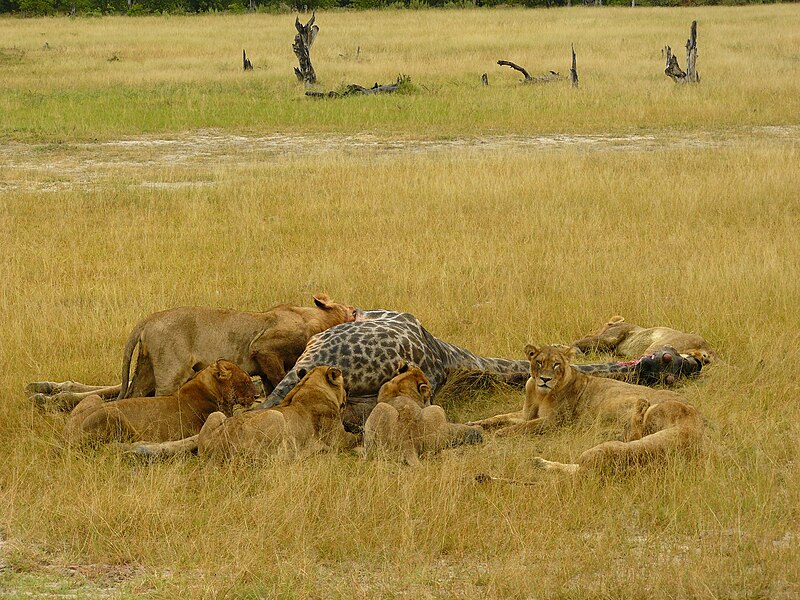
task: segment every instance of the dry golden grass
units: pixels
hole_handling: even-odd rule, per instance
[[[647,90],[654,102],[696,93],[711,122],[672,108],[639,138],[574,137],[552,148],[502,136],[483,146],[474,138],[438,147],[412,140],[398,150],[364,135],[356,117],[369,103],[324,104],[330,121],[311,119],[300,102],[296,121],[281,121],[289,132],[329,129],[359,136],[264,138],[270,124],[252,125],[255,135],[237,141],[232,120],[225,129],[132,139],[136,143],[80,144],[95,125],[101,138],[137,133],[136,123],[100,115],[82,122],[57,121],[28,107],[1,122],[42,122],[19,137],[72,140],[64,144],[6,143],[0,150],[0,541],[0,596],[76,594],[80,597],[283,598],[793,598],[800,595],[800,383],[800,333],[797,326],[800,197],[796,79],[763,84],[784,105],[764,103],[764,121],[743,111],[757,85],[726,76],[680,92],[658,73],[641,83],[649,59],[638,57],[630,87]],[[617,312],[636,322],[702,332],[726,360],[682,388],[709,419],[711,449],[699,460],[648,468],[623,480],[573,479],[532,471],[534,455],[565,461],[610,435],[607,430],[570,430],[539,439],[488,439],[483,446],[448,451],[414,471],[391,463],[362,463],[350,455],[215,465],[196,460],[137,465],[108,448],[96,453],[65,450],[60,435],[65,415],[39,411],[26,401],[21,388],[34,379],[116,382],[123,341],[139,317],[166,307],[191,304],[260,309],[279,302],[307,303],[317,290],[363,307],[413,311],[435,335],[483,354],[517,358],[526,342],[571,341]],[[558,19],[558,11],[326,14],[327,23],[394,37],[397,21],[429,28],[450,19]],[[793,6],[705,10],[730,32],[752,17],[768,31],[783,31],[773,49],[797,73]],[[447,111],[397,123],[405,137],[488,132],[489,113],[456,117]],[[445,400],[450,417],[463,421],[520,405],[521,394],[505,391]],[[112,97],[137,77],[134,70],[116,80],[82,69],[86,77],[36,84],[47,98],[74,83],[94,100]],[[570,132],[627,129],[637,119],[593,112],[588,93],[572,108]],[[85,22],[0,20],[0,28],[40,32],[51,25],[94,28],[98,41],[119,33],[120,19]],[[672,22],[677,45],[692,14],[667,10],[630,13],[656,37]],[[512,118],[498,112],[498,130],[529,135],[539,118],[523,105]],[[609,86],[597,98],[598,106],[631,105],[626,91]],[[479,472],[531,481],[531,486],[474,483]],[[161,131],[209,125],[198,112],[179,122],[161,122]],[[589,22],[584,29],[600,45],[619,44],[619,38]],[[573,11],[610,28],[619,11]],[[542,118],[541,131],[566,123],[553,106]],[[384,65],[396,65],[394,42],[411,49],[414,39],[392,38]],[[468,81],[470,58],[457,56],[455,81]],[[634,90],[630,93],[647,118],[660,112]],[[409,53],[410,64],[444,79],[442,72]],[[188,81],[216,76],[199,61]],[[519,93],[510,84],[483,108]],[[700,60],[713,65],[711,33]],[[393,101],[386,99],[373,121],[382,123]],[[449,93],[432,93],[433,105],[450,103]],[[157,29],[178,19],[139,20]],[[568,90],[537,93],[555,103]],[[606,56],[602,67],[610,74],[621,62]],[[141,50],[158,44],[145,29]],[[741,91],[720,99],[718,85]],[[385,78],[376,69],[351,78]],[[276,39],[254,28],[253,40]],[[216,27],[212,18],[202,17],[191,22]],[[427,105],[431,96],[421,93],[412,102]],[[234,28],[237,18],[221,17],[219,23]],[[274,94],[297,93],[288,83]],[[523,27],[513,39],[529,39]]]

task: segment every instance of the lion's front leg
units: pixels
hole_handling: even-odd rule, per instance
[[[525,422],[523,411],[518,411],[516,412],[503,414],[480,420],[466,423],[466,425],[474,427],[477,426],[487,429],[491,428],[504,427],[511,425],[520,424]]]
[[[553,429],[553,423],[551,419],[539,418],[530,420],[501,429],[496,432],[496,436],[503,437],[522,435],[541,435]]]

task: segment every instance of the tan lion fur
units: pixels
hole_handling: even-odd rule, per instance
[[[235,404],[250,406],[258,396],[258,392],[249,375],[236,365],[226,360],[218,360],[204,369],[172,395],[159,397],[128,398],[106,402],[99,395],[87,396],[73,410],[64,429],[65,440],[72,445],[115,441],[124,442],[143,441],[162,442],[184,438],[199,433],[208,416],[218,411],[230,415]]]
[[[718,360],[718,356],[707,341],[700,335],[683,332],[666,327],[657,327],[645,328],[626,322],[623,316],[614,316],[594,333],[574,342],[573,346],[584,352],[597,351],[608,351],[624,356],[637,358],[641,356],[651,354],[665,345],[673,346],[678,352],[694,357],[706,365]]]
[[[356,312],[353,307],[331,302],[326,294],[314,296],[315,307],[300,307],[283,304],[264,312],[251,312],[199,307],[181,307],[154,313],[138,323],[131,333],[124,348],[120,397],[131,396],[166,395],[174,392],[196,372],[220,357],[233,362],[250,374],[261,376],[267,394],[273,389],[293,366],[312,336],[333,326],[355,320]],[[139,352],[134,377],[128,386],[129,374],[133,353],[138,344]]]
[[[324,450],[342,450],[352,448],[358,443],[360,437],[345,431],[342,421],[341,412],[346,402],[346,395],[341,369],[319,365],[306,373],[301,369],[299,373],[301,380],[276,408],[244,412],[228,419],[219,412],[211,416],[201,431],[198,440],[199,455],[217,458],[230,458],[234,456],[257,458],[283,448],[295,453]]]
[[[364,457],[373,457],[379,454],[401,458],[408,465],[417,466],[421,455],[436,453],[447,447],[463,443],[478,443],[483,440],[479,429],[448,422],[444,411],[440,406],[430,405],[431,386],[423,372],[417,367],[403,366],[397,375],[380,388],[377,403],[364,425]]]
[[[665,456],[671,452],[682,452],[697,449],[703,436],[704,421],[695,408],[685,403],[680,395],[673,391],[655,389],[610,379],[593,377],[577,370],[570,365],[576,349],[561,346],[525,347],[531,366],[531,376],[526,385],[525,400],[521,411],[496,416],[469,424],[484,427],[504,427],[497,432],[498,436],[529,434],[542,434],[560,427],[578,422],[610,421],[623,430],[623,441],[606,442],[584,452],[574,466],[537,459],[540,468],[557,469],[573,472],[583,469],[611,470]]]

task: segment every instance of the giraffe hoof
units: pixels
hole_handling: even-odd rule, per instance
[[[672,361],[672,354],[671,354],[667,352],[662,355],[662,360],[664,363],[668,363]]]
[[[671,374],[670,374],[665,377],[664,381],[665,385],[670,386],[674,384],[675,382],[675,376]]]

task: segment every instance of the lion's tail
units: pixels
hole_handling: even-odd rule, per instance
[[[132,360],[133,351],[140,342],[141,336],[147,320],[145,319],[136,325],[130,334],[123,351],[123,357],[121,381],[121,388],[117,399],[122,399],[126,397],[128,389],[130,373],[130,367]]]

